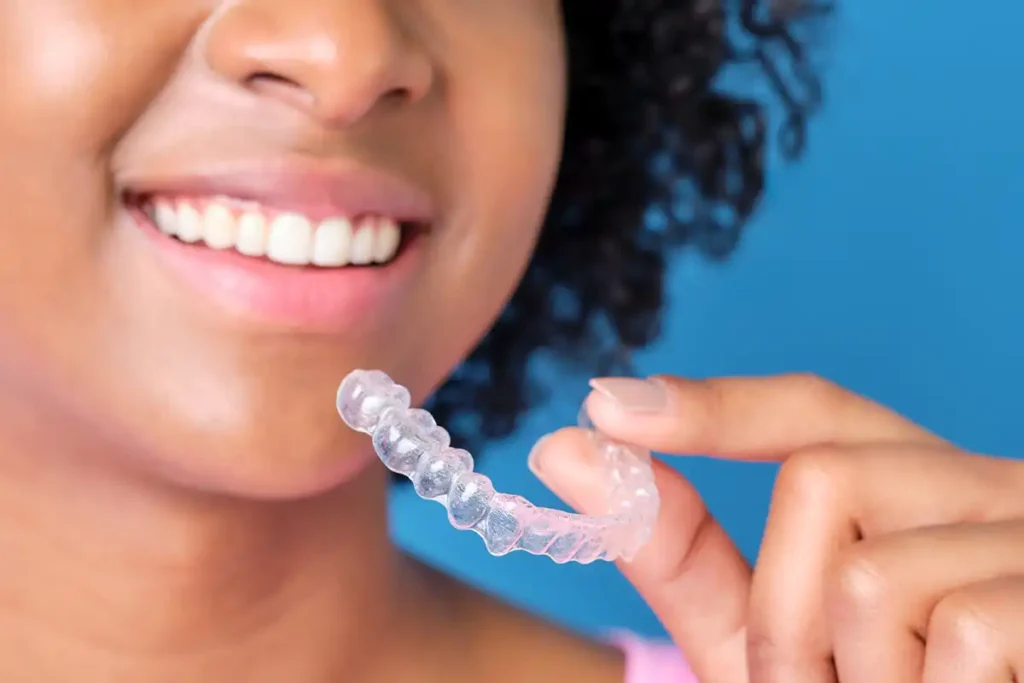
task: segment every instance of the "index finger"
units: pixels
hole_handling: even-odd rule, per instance
[[[942,439],[887,408],[818,377],[807,375],[783,375],[767,377],[740,377],[693,380],[661,375],[644,380],[629,378],[600,378],[591,381],[593,391],[587,399],[588,412],[595,424],[612,437],[665,453],[692,454],[751,460],[777,460],[791,452],[819,445],[854,445],[878,442],[944,443]]]

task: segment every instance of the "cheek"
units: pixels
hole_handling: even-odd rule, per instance
[[[76,2],[61,0],[8,1],[0,5],[0,82],[4,83],[4,98],[0,107],[5,143],[17,141],[29,151],[95,157],[102,155],[128,127],[166,83],[212,0],[152,0],[140,3],[127,0],[87,0]]]
[[[447,93],[452,124],[452,192],[460,209],[445,245],[448,305],[436,312],[436,323],[448,329],[467,330],[461,336],[471,347],[493,322],[520,281],[542,226],[561,157],[566,88],[563,49],[559,25],[552,20],[541,27],[463,46],[466,54],[459,58]]]
[[[5,247],[0,254],[0,311],[7,332],[23,327],[34,329],[50,319],[40,311],[62,307],[66,326],[73,306],[61,299],[81,299],[88,289],[97,251],[112,221],[108,151],[166,83],[208,1],[184,0],[132,3],[127,0],[31,0],[0,0],[0,83],[5,84],[0,102],[0,201],[5,208],[0,228]],[[34,309],[36,321],[25,318]]]
[[[104,275],[104,261],[114,221],[109,158],[114,144],[145,110],[172,75],[194,30],[208,10],[209,0],[77,0],[0,0],[0,129],[0,240],[0,375],[13,386],[59,392],[67,385],[78,388],[72,400],[97,405],[113,403],[111,368],[122,368],[127,327],[114,304],[119,294]]]

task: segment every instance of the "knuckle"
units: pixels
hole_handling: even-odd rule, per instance
[[[808,415],[817,416],[813,419],[825,422],[825,426],[834,430],[852,414],[863,399],[836,383],[819,375],[804,373],[786,376],[784,382],[788,383],[786,394],[793,410],[799,410]]]
[[[747,640],[747,654],[752,669],[762,669],[779,662],[785,661],[787,649],[783,640],[770,630],[760,627],[753,623],[748,627]]]
[[[845,396],[847,392],[834,382],[815,373],[795,373],[783,376],[783,381],[787,383],[789,391],[803,399],[801,401],[813,406],[831,405],[838,401],[841,397]]]
[[[845,475],[843,466],[844,458],[842,453],[838,448],[827,446],[819,446],[798,451],[785,460],[780,467],[776,481],[776,495],[804,502],[808,505],[820,504],[821,501],[831,502],[842,487],[842,482]]]
[[[746,651],[750,676],[750,680],[766,681],[771,680],[793,680],[802,675],[806,675],[807,664],[803,661],[805,653],[810,645],[801,638],[791,636],[785,629],[748,627],[746,641]]]
[[[981,654],[992,650],[998,638],[998,630],[986,606],[968,591],[952,594],[940,600],[934,609],[928,623],[927,639],[930,647],[935,646],[943,648],[952,655],[962,658],[974,658]]]
[[[892,603],[894,597],[893,585],[883,564],[871,551],[854,546],[841,552],[833,569],[827,597],[829,612],[837,619],[845,620],[849,619],[860,620],[883,611]]]

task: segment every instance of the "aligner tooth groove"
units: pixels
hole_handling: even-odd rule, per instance
[[[659,508],[659,497],[646,451],[612,441],[595,431],[590,431],[592,443],[599,448],[606,464],[609,510],[605,516],[593,517],[540,508],[521,497],[496,492],[489,478],[473,471],[473,457],[464,450],[451,447],[450,436],[426,410],[411,409],[409,392],[380,371],[354,371],[344,380],[338,392],[337,407],[344,421],[353,429],[372,435],[374,449],[386,467],[410,478],[418,496],[444,504],[451,524],[458,529],[471,530],[482,537],[490,554],[502,555],[515,550],[551,557],[557,563],[571,562],[588,563],[598,560],[631,559],[648,539]],[[581,426],[591,425],[584,409],[580,417]]]

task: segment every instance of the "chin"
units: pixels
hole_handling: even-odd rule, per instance
[[[291,500],[313,497],[359,481],[380,466],[367,439],[356,433],[318,434],[311,438],[299,431],[268,424],[241,434],[195,434],[187,438],[172,439],[162,435],[149,434],[147,438],[161,446],[131,452],[128,465],[148,476],[170,485],[205,494],[257,500]]]
[[[216,360],[249,355],[244,347],[220,345],[203,338],[205,353],[187,353],[177,344],[178,353],[161,353],[144,363],[135,362],[124,347],[119,353],[124,371],[112,375],[99,369],[112,366],[112,359],[96,359],[93,364],[74,363],[75,368],[92,367],[88,372],[74,374],[79,393],[67,393],[49,383],[62,407],[50,402],[50,410],[65,414],[58,422],[80,425],[77,435],[64,437],[78,457],[89,458],[150,482],[198,493],[248,499],[288,500],[315,496],[362,479],[367,470],[382,469],[367,436],[349,430],[337,413],[334,396],[345,369],[301,348],[290,348],[291,363],[282,354],[240,367]],[[158,340],[132,346],[156,351]]]

